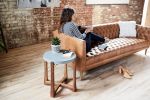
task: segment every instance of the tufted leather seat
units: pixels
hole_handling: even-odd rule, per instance
[[[88,65],[97,64],[95,63],[100,62],[106,59],[108,59],[112,57],[115,57],[122,54],[127,52],[131,52],[136,50],[140,50],[139,49],[147,47],[148,43],[147,41],[143,39],[131,38],[117,38],[110,40],[107,44],[106,42],[107,47],[108,45],[107,50],[101,50],[99,54],[100,55],[91,56],[93,57],[87,57],[86,60],[86,64],[88,67],[89,69],[90,67]]]

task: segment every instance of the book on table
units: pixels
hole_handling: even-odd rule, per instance
[[[70,52],[64,54],[62,55],[66,58],[72,57],[74,53],[70,51]]]

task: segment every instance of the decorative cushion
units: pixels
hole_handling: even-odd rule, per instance
[[[136,22],[134,21],[119,21],[119,23],[118,23],[120,28],[120,32],[119,37],[136,37]]]

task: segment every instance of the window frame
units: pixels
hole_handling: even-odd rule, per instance
[[[86,4],[129,4],[130,0],[86,0]]]

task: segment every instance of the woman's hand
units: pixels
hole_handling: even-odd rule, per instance
[[[86,28],[85,33],[88,33],[93,31],[93,28],[91,27],[87,27],[87,30]]]

